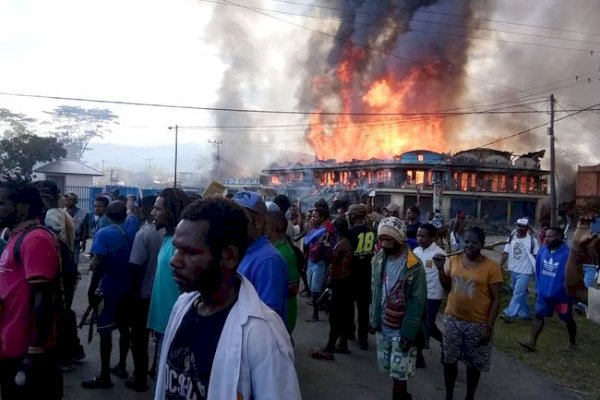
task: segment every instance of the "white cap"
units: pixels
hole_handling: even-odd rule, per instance
[[[527,218],[521,218],[517,220],[517,224],[520,225],[528,226],[529,224],[529,222]]]

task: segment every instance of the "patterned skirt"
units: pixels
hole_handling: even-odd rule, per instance
[[[491,341],[481,344],[482,331],[485,324],[465,321],[448,314],[444,314],[443,325],[443,359],[444,363],[455,363],[461,361],[468,366],[475,368],[483,372],[488,371],[491,357]]]

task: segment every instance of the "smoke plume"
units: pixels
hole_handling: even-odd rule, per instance
[[[357,0],[315,0],[300,10],[304,17],[293,20],[309,29],[303,29],[275,21],[243,8],[217,6],[206,35],[219,47],[226,66],[215,106],[250,108],[294,109],[314,112],[312,117],[293,121],[310,125],[305,132],[238,131],[234,136],[227,127],[233,125],[291,124],[290,118],[282,119],[254,114],[215,113],[216,123],[221,127],[222,149],[222,171],[236,164],[257,172],[282,154],[303,147],[297,141],[304,137],[317,157],[327,158],[342,150],[358,153],[368,141],[379,147],[389,144],[388,157],[410,149],[423,148],[455,152],[486,144],[549,121],[549,114],[484,115],[475,112],[497,108],[524,111],[549,111],[549,94],[554,93],[558,101],[557,118],[567,115],[560,108],[573,109],[599,103],[598,87],[600,83],[600,35],[582,33],[595,31],[600,4],[593,0],[526,2],[514,0],[401,0],[389,1]],[[361,129],[371,121],[368,117],[349,116],[342,120],[325,112],[379,112],[382,106],[365,100],[376,88],[373,84],[384,79],[388,82],[391,95],[385,105],[397,99],[396,93],[402,92],[404,97],[397,111],[418,113],[451,110],[476,113],[471,115],[445,116],[435,120],[412,118],[399,119],[400,129],[380,140]],[[580,154],[581,164],[598,163],[597,150],[600,143],[598,113],[586,112],[556,123],[557,155],[567,148]],[[540,128],[508,140],[499,141],[488,146],[519,154],[548,148],[546,129]],[[299,12],[298,6],[255,0],[251,6]],[[344,138],[339,136],[342,124],[350,126]],[[247,143],[257,141],[266,145],[253,147]],[[413,122],[417,123],[414,132],[406,128]],[[398,137],[400,141],[387,141],[389,136]],[[559,178],[569,172],[558,170]],[[257,34],[267,26],[268,33]],[[404,84],[409,77],[412,85]]]

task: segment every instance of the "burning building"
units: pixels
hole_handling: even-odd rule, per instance
[[[452,216],[462,209],[468,215],[497,223],[513,224],[518,218],[525,216],[539,220],[543,202],[547,197],[547,182],[549,171],[541,169],[540,160],[544,155],[544,151],[515,156],[508,152],[483,148],[458,152],[454,155],[426,150],[417,150],[405,152],[390,159],[377,159],[344,161],[324,160],[308,164],[297,163],[285,166],[274,164],[263,172],[269,176],[271,185],[276,186],[282,191],[304,187],[312,190],[325,187],[343,188],[347,190],[362,189],[364,193],[374,190],[376,194],[375,205],[382,206],[394,201],[404,209],[417,204],[424,213],[439,208],[445,216]]]
[[[600,165],[595,165],[591,166],[578,166],[577,173],[576,198],[576,204],[579,206],[584,207],[592,203],[600,204]]]

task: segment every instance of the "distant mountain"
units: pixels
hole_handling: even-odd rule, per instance
[[[174,145],[148,146],[127,146],[108,143],[92,143],[89,150],[84,154],[83,161],[89,165],[96,167],[100,170],[104,161],[105,168],[121,168],[133,172],[140,171],[147,172],[151,162],[153,171],[159,170],[172,170],[174,163]],[[178,147],[178,172],[195,172],[208,171],[213,161],[214,146],[202,145],[195,143],[180,143]],[[279,154],[274,161],[282,165],[291,162],[308,162],[314,160],[314,155],[295,151],[288,151],[285,155]],[[270,164],[262,166],[268,168]]]
[[[131,171],[148,171],[151,162],[152,169],[172,170],[174,163],[174,146],[165,145],[144,147],[145,146],[127,146],[108,143],[92,143],[90,146],[91,150],[86,151],[83,159],[87,164],[101,167],[103,160],[106,168],[113,167],[122,168]],[[203,159],[210,160],[211,156],[208,149],[196,144],[184,143],[180,143],[178,147],[178,171],[192,172],[198,168],[198,160]]]

